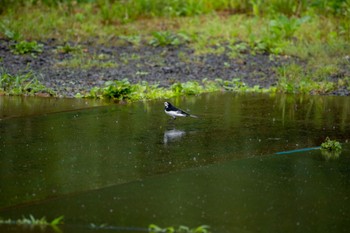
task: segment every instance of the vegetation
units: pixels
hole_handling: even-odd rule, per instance
[[[331,140],[328,136],[325,141],[321,144],[321,148],[322,150],[335,151],[341,151],[342,149],[340,142],[339,142],[335,140]]]
[[[165,32],[159,31],[161,32],[156,32],[152,33],[153,37],[149,42],[150,45],[157,46],[178,46],[184,43],[189,41],[189,37],[186,34],[182,33],[177,34],[177,35],[173,33],[168,31],[163,31]]]
[[[171,227],[162,228],[154,224],[150,224],[148,230],[149,228],[149,233],[210,233],[209,228],[209,226],[205,225],[200,226],[192,229],[186,226],[182,226],[182,225],[177,228],[171,226]]]
[[[33,57],[35,53],[41,53],[42,51],[43,45],[38,43],[35,41],[27,42],[29,41],[20,41],[12,46],[11,51],[15,54],[25,54],[29,53],[33,55]]]
[[[32,72],[28,72],[23,74],[12,75],[7,72],[6,72],[4,68],[0,68],[0,95],[6,94],[11,95],[35,95],[39,93],[45,93],[49,95],[54,95],[55,93],[50,89],[44,86]]]
[[[36,219],[34,216],[30,215],[28,216],[30,217],[22,217],[22,219],[13,220],[11,219],[4,220],[0,218],[0,225],[5,224],[25,225],[44,227],[49,226],[54,227],[52,228],[57,229],[57,225],[62,224],[63,218],[65,217],[61,216],[60,216],[48,222],[45,217],[39,218],[41,219]]]
[[[132,84],[126,79],[123,80],[107,81],[103,87],[95,87],[90,90],[90,92],[84,93],[78,93],[76,97],[113,99],[116,100],[128,100],[132,101],[139,100],[144,100],[162,98],[170,98],[175,96],[188,95],[195,95],[207,92],[211,92],[223,90],[242,92],[262,92],[271,91],[274,89],[261,89],[258,85],[252,88],[247,86],[236,78],[231,81],[224,81],[220,79],[216,79],[215,81],[208,81],[207,79],[203,79],[201,83],[194,81],[190,81],[183,83],[178,82],[173,84],[170,88],[159,87],[158,84],[151,85],[145,81],[136,84]]]
[[[340,155],[342,150],[342,146],[341,146],[340,142],[339,142],[335,140],[331,140],[328,136],[325,141],[321,145],[321,153],[324,159],[328,161],[329,160],[333,160],[339,158]]]
[[[70,43],[66,43],[62,46],[58,46],[57,51],[55,52],[62,53],[82,53],[83,50],[81,46],[79,45],[71,45]]]
[[[19,54],[39,54],[44,48],[37,42],[50,38],[57,38],[62,41],[71,41],[76,44],[89,38],[99,38],[99,43],[109,44],[118,43],[123,40],[136,46],[144,42],[153,46],[179,46],[185,44],[192,47],[197,54],[206,53],[221,53],[229,48],[232,59],[243,56],[248,53],[269,53],[272,60],[274,56],[294,57],[299,62],[276,69],[279,79],[276,90],[280,92],[293,93],[326,93],[338,88],[350,88],[349,78],[350,62],[350,0],[302,0],[298,1],[286,0],[203,0],[199,1],[187,0],[171,0],[167,1],[157,0],[121,1],[107,0],[43,0],[19,1],[3,0],[0,9],[0,36],[13,41],[12,52]],[[79,46],[72,46],[68,43],[57,51],[64,53],[72,53],[73,57],[67,61],[56,64],[62,66],[89,68],[98,66],[115,68],[117,64],[104,61],[104,54],[97,54],[90,58]],[[119,38],[119,41],[111,38]],[[198,88],[197,84],[192,87]]]

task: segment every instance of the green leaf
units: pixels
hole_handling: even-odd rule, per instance
[[[61,224],[62,221],[64,217],[63,215],[61,216],[60,216],[51,221],[50,225],[56,225]]]

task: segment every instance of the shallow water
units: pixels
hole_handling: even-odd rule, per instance
[[[15,117],[8,116],[0,121],[1,184],[0,193],[0,217],[17,219],[32,214],[37,217],[45,216],[50,219],[61,215],[65,215],[65,225],[61,227],[63,232],[76,232],[97,231],[88,228],[90,223],[99,224],[106,223],[118,230],[128,230],[145,229],[151,223],[167,226],[186,225],[192,227],[204,224],[211,226],[212,232],[327,232],[331,231],[344,232],[349,228],[349,193],[350,160],[348,143],[343,144],[344,150],[339,157],[324,157],[318,149],[297,153],[275,155],[278,152],[318,146],[328,136],[346,143],[350,134],[350,99],[344,97],[299,96],[218,93],[192,97],[172,99],[172,103],[200,117],[171,120],[163,112],[163,101],[108,106],[79,110]],[[0,225],[1,232],[20,232],[23,228]],[[110,230],[101,228],[97,232]]]
[[[84,99],[60,98],[49,98],[17,96],[0,96],[0,119],[3,120],[9,118],[29,116],[33,115],[48,114],[58,112],[69,111],[73,110],[91,108],[93,107],[107,105],[107,102],[99,100]]]

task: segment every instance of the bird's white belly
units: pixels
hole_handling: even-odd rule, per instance
[[[187,115],[185,114],[184,114],[179,111],[165,111],[166,114],[173,117],[180,117],[178,116],[182,117],[184,117]]]

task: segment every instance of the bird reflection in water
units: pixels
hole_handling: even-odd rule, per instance
[[[163,137],[164,144],[166,144],[172,141],[175,141],[181,139],[181,137],[183,137],[186,133],[185,131],[174,129],[170,130],[168,130],[164,132],[164,139]]]

